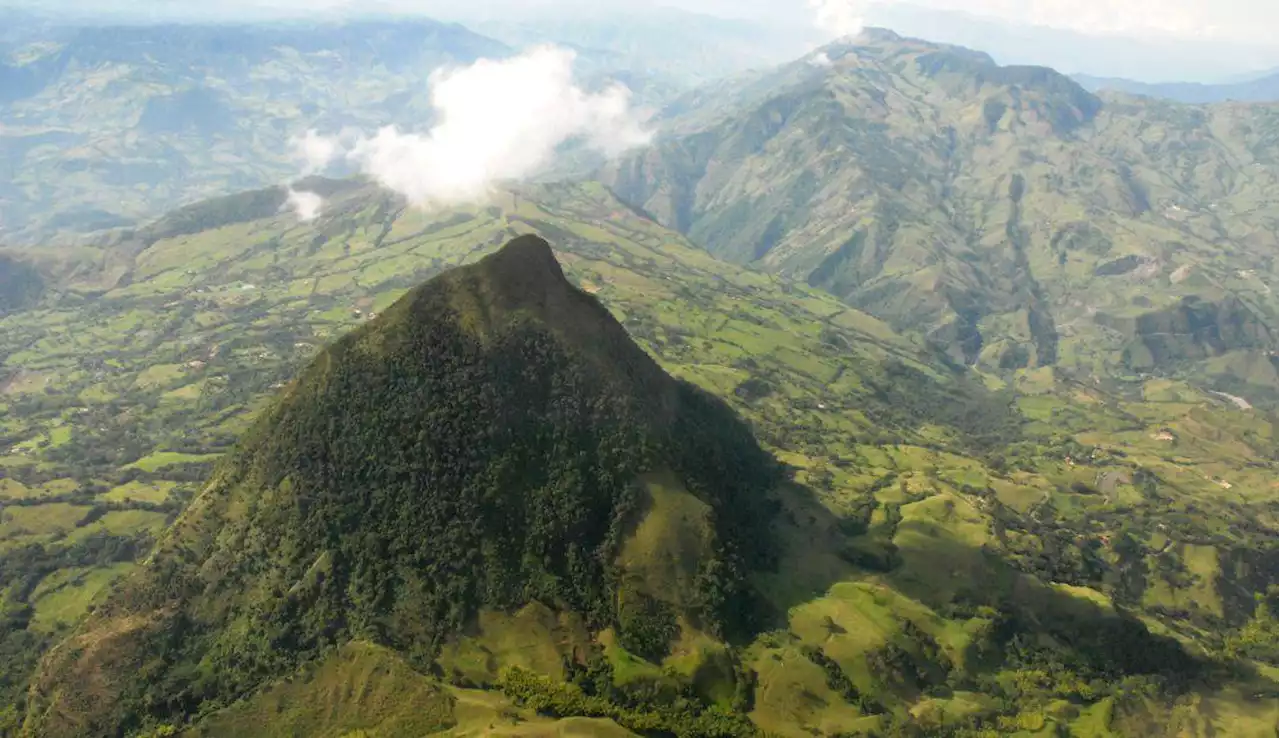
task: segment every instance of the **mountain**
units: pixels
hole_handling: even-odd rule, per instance
[[[520,48],[553,41],[571,46],[578,54],[575,70],[584,88],[597,89],[613,82],[629,87],[635,105],[658,107],[714,72],[706,57],[691,55],[689,39],[653,54],[641,47],[658,36],[662,24],[641,26],[626,19],[600,20],[602,26],[571,24],[568,29],[499,25],[515,47],[457,25],[415,16],[367,14],[355,19],[323,15],[316,19],[246,23],[147,23],[140,18],[83,19],[80,26],[15,12],[0,41],[0,242],[27,245],[65,236],[146,224],[175,207],[230,192],[278,184],[298,175],[303,166],[293,140],[313,128],[330,135],[349,129],[368,133],[388,125],[419,132],[433,123],[429,75],[439,67],[507,57]],[[759,28],[689,16],[703,22],[686,32],[692,36],[712,28],[735,39],[753,61],[780,58],[759,54]],[[686,53],[678,59],[671,51],[678,45]]]
[[[1109,90],[1191,104],[1219,103],[1228,101],[1251,102],[1280,102],[1280,72],[1273,72],[1237,82],[1213,84],[1179,82],[1159,83],[1145,83],[1127,79],[1110,77],[1097,77],[1081,74],[1071,75],[1073,79],[1091,92]]]
[[[54,232],[72,233],[146,223],[175,206],[219,194],[277,183],[299,173],[290,141],[312,127],[333,133],[346,125],[368,130],[387,124],[416,127],[429,122],[428,75],[439,65],[507,55],[507,46],[456,25],[420,19],[322,24],[302,22],[252,25],[37,25],[15,42],[0,47],[0,238],[9,243],[33,243]]]
[[[1050,68],[996,65],[986,54],[870,30],[858,39],[831,45],[778,69],[694,92],[668,107],[662,139],[605,167],[599,176],[617,195],[721,257],[805,281],[889,322],[896,330],[924,332],[956,362],[996,368],[1058,366],[1089,376],[1136,376],[1154,371],[1191,377],[1264,402],[1275,393],[1275,372],[1266,357],[1276,344],[1275,263],[1277,176],[1277,106],[1233,104],[1199,107],[1127,97],[1098,97]]]
[[[376,318],[323,351],[262,417],[161,543],[150,565],[124,583],[65,647],[48,675],[60,685],[33,706],[35,733],[52,736],[136,728],[147,715],[169,718],[219,707],[351,639],[369,639],[407,653],[425,667],[482,607],[514,611],[536,600],[578,617],[577,629],[615,627],[619,642],[634,653],[664,657],[676,639],[700,632],[735,633],[751,626],[744,572],[770,558],[764,495],[778,479],[778,468],[721,402],[665,374],[596,300],[567,282],[546,241],[523,235],[476,264],[448,272],[409,292]],[[628,528],[655,529],[656,540],[628,541]],[[668,506],[681,512],[681,521],[650,522]]]
[[[1214,81],[1219,84],[1233,84],[1251,82],[1257,79],[1265,78],[1270,75],[1280,73],[1280,67],[1273,67],[1265,71],[1256,71],[1252,70],[1247,72],[1231,74]]]
[[[326,194],[322,217],[304,225],[278,210],[284,189],[246,193],[185,208],[135,234],[125,232],[98,246],[61,251],[50,245],[13,253],[15,261],[32,263],[52,288],[43,300],[4,320],[1,379],[6,409],[1,445],[7,479],[1,506],[13,520],[0,539],[22,549],[9,554],[0,576],[13,593],[14,618],[6,623],[4,653],[36,656],[83,617],[95,593],[136,566],[164,522],[189,499],[214,453],[225,451],[280,383],[301,369],[317,344],[385,309],[416,281],[491,250],[514,230],[535,227],[566,245],[565,259],[588,290],[628,307],[625,320],[649,345],[670,345],[672,359],[682,351],[683,328],[665,326],[653,311],[660,296],[684,316],[729,332],[722,341],[665,366],[711,387],[752,370],[762,375],[733,397],[755,417],[774,417],[767,437],[776,438],[798,409],[767,397],[774,392],[805,399],[810,412],[828,383],[812,377],[890,353],[910,357],[914,349],[875,321],[830,301],[809,305],[803,300],[732,266],[712,263],[671,233],[637,217],[598,188],[540,187],[520,192],[503,207],[423,214],[367,185],[315,179],[295,186]],[[865,347],[830,359],[831,368],[806,368],[805,356],[822,349],[816,334],[789,336],[750,321],[797,327],[818,319],[829,321],[828,338]],[[16,703],[31,664],[7,656],[0,664],[7,688],[0,703]],[[76,548],[90,535],[133,547],[99,563]],[[771,350],[756,349],[750,370],[731,367],[741,355],[736,343],[767,329]],[[713,305],[739,305],[742,315],[726,322]],[[362,652],[358,664],[383,664],[382,656]],[[481,679],[471,662],[460,662],[470,679]],[[681,669],[697,667],[685,649]],[[635,673],[647,680],[653,675],[647,666]],[[84,329],[63,331],[64,319]]]
[[[363,182],[314,179],[294,186],[324,194],[320,216],[305,223],[282,211],[283,188],[251,192],[189,206],[147,227],[80,244],[4,251],[39,275],[44,288],[0,320],[0,587],[0,705],[0,734],[110,734],[114,724],[144,736],[587,734],[807,735],[1049,730],[1116,736],[1174,735],[1188,723],[1240,736],[1267,735],[1274,727],[1274,415],[1172,379],[1082,381],[1051,367],[998,372],[949,366],[916,340],[810,286],[715,259],[592,183],[521,186],[473,207],[424,211]],[[588,524],[560,536],[558,526],[601,514],[623,474],[587,474],[589,464],[661,458],[697,457],[696,469],[638,475],[636,515],[623,523],[613,572],[596,559],[516,554],[549,530],[568,546],[615,535]],[[717,633],[684,594],[714,582],[741,582],[755,606]],[[721,527],[700,474],[728,484],[757,467],[733,498],[748,527]],[[496,514],[557,500],[551,519],[492,535]],[[434,500],[475,501],[494,484],[510,491],[432,528]],[[456,407],[418,390],[445,377],[462,380]],[[456,437],[466,468],[428,463]],[[435,473],[450,476],[407,502],[405,484]],[[715,448],[737,449],[742,459],[720,473]],[[700,562],[738,559],[737,565],[696,574]],[[451,588],[425,608],[435,582]],[[452,555],[483,541],[477,558]],[[737,558],[722,546],[745,540]]]

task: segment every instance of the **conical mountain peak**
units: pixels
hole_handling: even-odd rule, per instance
[[[549,243],[539,236],[529,234],[516,237],[496,252],[481,260],[475,267],[487,284],[489,296],[501,306],[506,308],[544,306],[553,295],[562,295],[573,289],[566,277]]]
[[[549,243],[538,235],[526,234],[515,238],[482,262],[493,275],[508,278],[519,278],[525,281],[538,281],[549,280],[564,281],[564,274]]]
[[[486,608],[510,613],[536,600],[595,631],[611,629],[634,647],[664,655],[679,631],[677,615],[712,632],[737,632],[752,626],[748,570],[771,559],[767,491],[778,481],[779,468],[725,404],[663,372],[597,300],[569,283],[546,240],[523,235],[477,263],[451,270],[412,290],[379,316],[326,348],[260,419],[157,551],[151,563],[86,622],[74,643],[111,643],[107,649],[64,649],[45,666],[34,693],[40,736],[79,736],[87,719],[116,720],[99,705],[124,704],[124,712],[167,721],[184,718],[189,706],[155,705],[127,688],[136,664],[176,642],[186,661],[162,665],[157,679],[179,679],[196,663],[218,675],[253,675],[202,692],[200,709],[213,709],[321,657],[333,646],[370,637],[427,665]],[[646,484],[655,479],[697,513],[688,526],[645,541],[658,559],[680,552],[680,577],[701,587],[693,600],[642,584],[648,566],[622,555],[637,517],[648,516]],[[650,611],[662,613],[660,636],[652,636]],[[637,567],[634,581],[616,574],[623,563]]]
[[[367,327],[372,333],[416,334],[423,324],[447,320],[455,322],[464,333],[489,345],[514,331],[533,329],[555,337],[557,344],[569,349],[591,365],[598,378],[619,381],[636,397],[646,397],[645,406],[661,415],[671,408],[672,382],[652,359],[633,343],[620,323],[593,297],[570,283],[548,242],[537,235],[521,235],[478,262],[448,272],[417,287]]]

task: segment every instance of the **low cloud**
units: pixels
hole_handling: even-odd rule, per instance
[[[825,33],[834,38],[854,36],[861,32],[865,24],[862,9],[863,3],[858,0],[808,0],[808,5],[813,14],[814,24]]]
[[[824,52],[818,52],[807,59],[807,63],[816,67],[829,67],[833,63],[829,56]]]
[[[434,204],[447,205],[482,200],[497,182],[525,179],[550,163],[560,145],[576,140],[610,157],[651,140],[642,117],[630,106],[630,90],[619,84],[591,93],[576,85],[573,76],[574,51],[544,45],[512,58],[497,60],[482,59],[471,66],[438,70],[429,78],[435,125],[424,133],[407,133],[390,126],[349,143],[312,135],[303,138],[301,148],[317,155],[307,162],[328,161],[342,154],[366,175],[418,205]]]
[[[301,191],[290,189],[284,207],[291,208],[301,222],[307,222],[315,219],[320,213],[324,204],[324,199],[319,194],[308,191]]]
[[[303,163],[304,174],[310,175],[324,170],[332,160],[340,154],[340,146],[338,140],[320,135],[316,130],[311,129],[301,136],[296,136],[290,139],[293,157]]]

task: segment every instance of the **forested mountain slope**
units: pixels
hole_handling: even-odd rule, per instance
[[[904,330],[923,331],[959,362],[999,369],[1058,365],[1083,378],[1164,373],[1271,404],[1275,394],[1277,190],[1277,107],[1273,104],[1194,106],[1122,96],[1096,96],[1046,67],[1000,67],[983,53],[916,40],[873,29],[852,41],[834,44],[774,71],[693,93],[669,107],[666,138],[607,167],[600,175],[616,194],[721,257],[805,281]]]
[[[664,373],[594,298],[568,284],[546,241],[530,235],[517,238],[480,262],[448,272],[407,293],[376,318],[323,350],[261,418],[162,540],[149,564],[121,584],[72,639],[54,651],[37,687],[29,731],[52,736],[139,729],[154,717],[173,719],[218,708],[355,639],[394,647],[422,672],[483,608],[512,611],[537,601],[563,611],[577,630],[616,628],[619,643],[634,653],[661,659],[674,641],[749,633],[758,628],[746,574],[773,559],[766,494],[781,478],[781,470],[721,401]],[[688,510],[683,531],[660,530],[649,556],[636,555],[628,531],[668,503]],[[672,565],[651,557],[679,555]]]
[[[3,563],[6,729],[37,735],[101,734],[117,726],[148,732],[257,736],[273,730],[315,735],[573,731],[612,736],[663,728],[679,735],[858,733],[1054,730],[1125,736],[1174,734],[1189,722],[1240,735],[1267,735],[1274,725],[1274,418],[1173,380],[1080,382],[1052,367],[993,373],[953,368],[882,323],[807,285],[720,262],[618,202],[600,185],[542,186],[501,193],[487,206],[425,213],[360,182],[310,181],[327,199],[318,219],[298,224],[275,189],[205,203],[95,246],[7,252],[37,290],[0,318],[3,383]],[[543,533],[601,514],[631,493],[647,501],[619,532],[583,524],[584,548],[619,544],[612,564],[544,544]],[[457,500],[486,522],[518,502],[483,490],[524,489],[529,523],[497,540],[485,522],[424,536],[440,509],[417,500]],[[532,231],[550,240],[569,287],[542,246],[449,273],[415,290],[422,281]],[[681,592],[721,593],[756,603],[741,622],[703,616],[717,596],[685,600]],[[457,431],[480,451],[464,469],[428,462]],[[418,389],[462,380],[456,408]],[[721,397],[745,422],[755,440],[720,406],[662,371]],[[775,478],[760,448],[788,466]],[[412,337],[429,328],[430,351]],[[771,511],[761,531],[755,503]]]

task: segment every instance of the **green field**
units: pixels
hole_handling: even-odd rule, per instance
[[[218,460],[321,346],[385,308],[394,297],[450,265],[478,260],[512,234],[534,231],[547,236],[571,281],[590,290],[664,368],[723,397],[792,471],[796,484],[778,493],[784,509],[777,535],[785,543],[778,569],[755,578],[777,617],[776,629],[725,652],[757,673],[750,713],[759,726],[782,736],[869,731],[971,717],[1001,734],[1150,735],[1191,714],[1207,725],[1234,721],[1243,735],[1274,722],[1274,708],[1239,695],[1276,690],[1268,656],[1243,646],[1245,668],[1272,675],[1224,683],[1215,676],[1184,686],[1182,692],[1151,685],[1141,676],[1049,671],[1048,661],[1069,657],[1025,651],[1017,663],[981,656],[1003,603],[1057,630],[1051,642],[1087,650],[1087,635],[1061,629],[1050,615],[1058,609],[1082,614],[1080,623],[1109,613],[1097,603],[1122,605],[1191,652],[1223,659],[1223,634],[1255,644],[1268,632],[1250,624],[1254,592],[1266,592],[1253,562],[1274,548],[1275,421],[1181,382],[1092,383],[1055,369],[1006,376],[960,377],[934,360],[917,341],[813,288],[714,260],[592,185],[528,187],[496,197],[491,206],[423,214],[367,187],[332,196],[326,215],[305,225],[284,214],[159,240],[130,258],[152,275],[85,300],[47,301],[0,319],[5,371],[49,382],[9,383],[0,534],[6,557],[37,556],[25,547],[37,543],[49,574],[23,592],[19,578],[5,582],[35,613],[11,635],[49,633],[74,622],[113,575],[144,554],[167,520],[198,492]],[[554,674],[573,646],[600,645],[619,685],[672,683],[693,678],[708,700],[728,700],[714,671],[718,644],[683,626],[679,652],[660,665],[625,651],[605,632],[587,633],[556,609],[481,614],[475,629],[443,644],[438,661],[446,675],[466,680],[463,693],[396,674],[367,682],[370,712],[350,709],[352,723],[302,707],[305,692],[285,684],[208,719],[203,735],[257,735],[266,714],[318,736],[412,723],[392,694],[502,715],[503,708],[467,702],[504,698],[464,690],[496,683],[509,666]],[[638,528],[637,561],[666,557],[663,536]],[[352,705],[325,666],[314,667],[325,698]],[[663,497],[658,515],[690,519],[694,510]],[[532,714],[503,733],[538,735]],[[20,686],[35,664],[14,662],[9,668]],[[137,551],[84,547],[105,539]],[[196,273],[175,276],[166,264],[184,263]]]
[[[35,611],[31,627],[40,630],[56,631],[70,627],[85,615],[94,599],[110,587],[113,582],[133,569],[133,563],[119,563],[114,565],[90,569],[70,568],[60,570],[42,580],[31,595]]]

